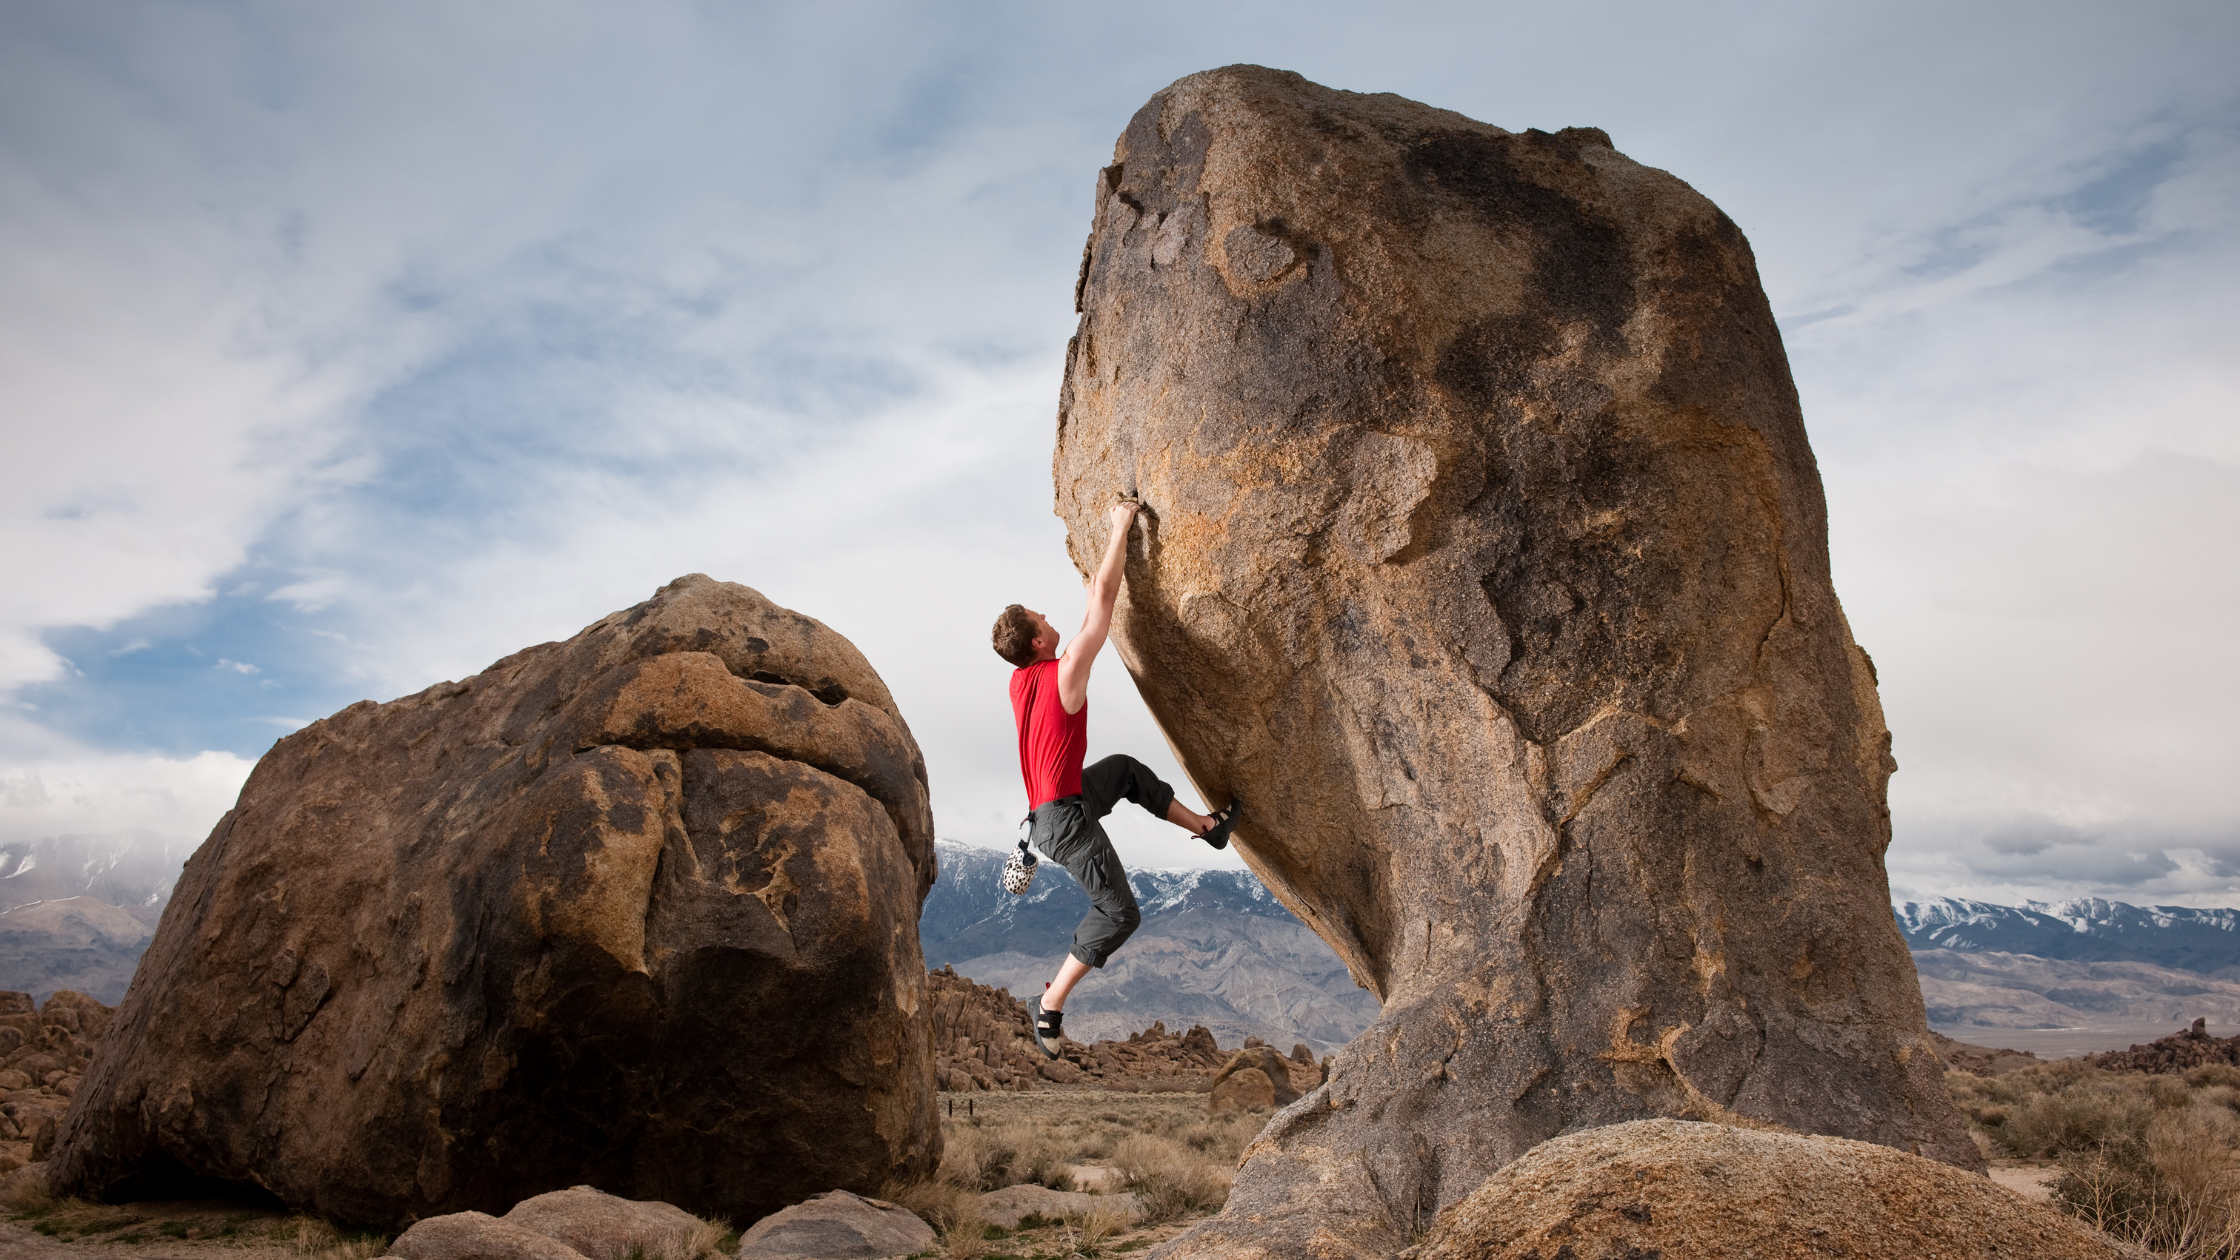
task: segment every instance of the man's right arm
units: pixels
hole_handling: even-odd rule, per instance
[[[1067,714],[1078,713],[1086,702],[1086,687],[1093,663],[1107,639],[1116,600],[1124,574],[1128,534],[1139,505],[1124,501],[1111,508],[1107,548],[1089,586],[1089,605],[1084,622],[1061,659],[1057,675],[1061,702]]]

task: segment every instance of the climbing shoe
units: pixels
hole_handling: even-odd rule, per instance
[[[1241,802],[1233,800],[1227,807],[1212,814],[1213,826],[1201,835],[1202,839],[1215,849],[1226,849],[1230,836],[1242,813]]]
[[[1039,995],[1029,1001],[1028,1012],[1035,1042],[1038,1048],[1047,1058],[1056,1059],[1061,1054],[1060,1043],[1063,1036],[1062,1027],[1062,1011],[1044,1011]]]

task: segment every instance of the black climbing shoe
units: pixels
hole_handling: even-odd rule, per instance
[[[1063,1036],[1062,1027],[1062,1011],[1046,1011],[1042,1008],[1039,995],[1029,1001],[1028,1012],[1035,1042],[1038,1048],[1047,1058],[1056,1059],[1060,1054],[1060,1042]]]
[[[1211,815],[1215,824],[1199,837],[1216,850],[1224,849],[1228,846],[1229,838],[1242,814],[1241,802],[1233,800],[1226,808]]]

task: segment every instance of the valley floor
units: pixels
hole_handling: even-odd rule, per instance
[[[2150,1043],[2184,1029],[2186,1020],[2158,1022],[2091,1025],[2063,1028],[2013,1028],[1942,1024],[1931,1024],[1932,1030],[1955,1040],[1978,1046],[2030,1052],[2043,1059],[2053,1060],[2086,1054],[2129,1049],[2133,1045]],[[2207,1025],[2209,1035],[2220,1038],[2240,1035],[2240,1024],[2220,1024],[2212,1022]]]

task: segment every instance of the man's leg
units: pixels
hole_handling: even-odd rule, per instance
[[[1213,825],[1213,820],[1182,805],[1171,788],[1141,762],[1124,754],[1114,754],[1084,768],[1082,781],[1084,804],[1090,818],[1100,818],[1110,813],[1119,800],[1127,799],[1153,815],[1200,836]]]
[[[1120,860],[1104,830],[1092,820],[1084,819],[1085,825],[1076,845],[1053,854],[1077,880],[1092,903],[1078,927],[1068,956],[1042,998],[1042,1010],[1061,1012],[1068,993],[1090,969],[1100,967],[1134,933],[1142,917]]]
[[[1063,961],[1055,979],[1047,985],[1042,998],[1042,1009],[1049,1011],[1062,1011],[1066,999],[1073,987],[1090,972],[1092,967],[1069,954]]]

